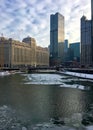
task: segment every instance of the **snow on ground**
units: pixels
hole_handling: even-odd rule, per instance
[[[73,76],[79,77],[87,79],[93,79],[93,74],[89,74],[81,73],[73,72],[65,71],[61,71],[63,72],[58,72],[60,73]]]

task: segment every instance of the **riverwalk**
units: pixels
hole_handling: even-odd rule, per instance
[[[93,79],[93,74],[81,73],[68,71],[59,71],[59,73],[67,75],[73,76],[81,78],[89,79]]]

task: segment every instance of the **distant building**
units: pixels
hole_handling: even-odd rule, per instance
[[[68,50],[68,42],[67,38],[64,42],[64,52],[67,52]]]
[[[78,67],[80,63],[80,42],[70,43],[68,48],[68,40],[65,40],[64,45],[65,43],[64,48],[64,61],[63,65],[66,67]]]
[[[64,47],[64,15],[63,17],[60,13],[56,13],[56,14],[53,15],[53,13],[50,17],[50,64],[52,65],[56,65],[61,64],[62,60],[63,62]]]
[[[68,61],[67,56],[68,58],[68,41],[67,38],[64,42],[64,62]]]
[[[91,30],[91,20],[87,20],[85,16],[82,16],[81,21],[81,65],[88,66],[92,65],[92,48],[91,33],[92,33]]]
[[[0,37],[0,67],[7,67],[11,68],[10,67],[14,68],[15,67],[30,66],[48,66],[49,64],[49,55],[48,48],[44,48],[36,46],[36,42],[35,39],[30,37],[24,38],[22,42],[14,40],[10,38],[11,39],[7,39],[3,37]]]
[[[68,61],[72,62],[74,59],[74,50],[73,49],[69,47],[68,49],[67,56],[67,61]]]
[[[75,60],[79,62],[80,60],[80,42],[74,42],[76,43],[71,43],[70,42],[69,47],[73,52],[72,61]]]

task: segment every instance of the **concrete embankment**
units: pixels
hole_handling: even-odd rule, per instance
[[[93,74],[93,69],[89,69],[77,68],[72,68],[68,69],[64,69],[67,71],[79,73],[80,73]]]
[[[39,70],[40,69],[36,70],[30,70],[32,69],[28,70],[28,73],[56,73],[56,70],[49,70],[45,69],[47,70],[41,70],[43,69]]]
[[[64,71],[59,71],[60,74],[63,74],[72,76],[82,78],[89,79],[93,79],[93,74],[90,70],[88,74],[88,70],[87,72],[85,71],[78,71],[80,72],[76,71],[73,71],[69,70],[71,71],[66,70]]]

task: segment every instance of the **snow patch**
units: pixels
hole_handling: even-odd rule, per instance
[[[93,74],[89,74],[81,73],[74,72],[64,71],[60,71],[59,73],[65,74],[73,76],[79,77],[87,79],[93,79]]]
[[[93,130],[93,125],[91,126],[86,127],[86,130]]]
[[[29,74],[27,75],[25,80],[28,81],[24,84],[43,84],[47,85],[52,84],[50,85],[55,84],[62,84],[62,78],[61,80],[62,76],[55,74]]]

